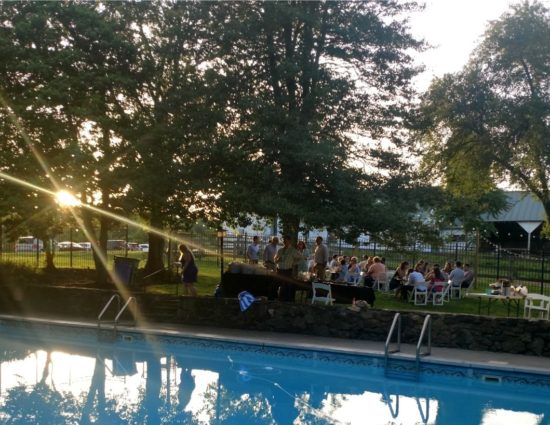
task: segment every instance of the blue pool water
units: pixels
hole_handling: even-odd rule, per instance
[[[0,423],[37,424],[364,424],[482,424],[537,425],[550,424],[550,376],[438,365],[425,361],[417,381],[410,378],[415,363],[393,363],[393,374],[402,378],[386,377],[382,359],[366,356],[344,355],[327,352],[286,349],[202,339],[145,335],[135,332],[122,332],[114,342],[103,331],[99,339],[97,329],[0,320]]]

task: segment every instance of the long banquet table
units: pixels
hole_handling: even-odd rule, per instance
[[[237,297],[240,292],[245,290],[256,296],[264,296],[271,300],[277,299],[277,291],[279,287],[283,282],[290,285],[298,292],[305,292],[308,298],[311,291],[311,283],[297,280],[282,280],[280,276],[275,273],[266,270],[265,272],[253,274],[245,273],[233,273],[227,272],[223,274],[220,288],[223,297],[232,298]],[[336,303],[347,304],[354,300],[364,300],[373,306],[375,299],[375,295],[373,289],[367,287],[350,285],[343,283],[326,282],[331,284],[332,297],[334,298]]]

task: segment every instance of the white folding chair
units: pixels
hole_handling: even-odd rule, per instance
[[[414,302],[415,305],[427,305],[428,299],[428,289],[427,285],[425,281],[419,281],[414,284],[414,287],[412,293],[412,298]]]
[[[326,305],[332,305],[334,300],[332,297],[331,286],[329,283],[321,282],[315,282],[315,280],[312,284],[313,295],[312,296],[312,305],[316,302],[322,302]]]
[[[374,289],[385,292],[389,291],[388,290],[388,281],[385,271],[384,273],[380,273],[375,281],[373,288]]]
[[[461,289],[461,294],[463,297],[467,295],[469,293],[470,289],[474,287],[475,281],[475,276],[470,282],[468,286],[464,288]]]
[[[544,319],[550,319],[550,297],[538,294],[530,294],[525,298],[524,307],[524,318],[531,319],[531,318]],[[538,317],[533,317],[531,316],[536,313],[538,313]]]
[[[450,287],[449,292],[449,296],[451,299],[455,298],[459,299],[462,297],[462,293],[461,282],[449,280],[449,283],[448,281]]]
[[[449,301],[449,295],[450,285],[445,282],[436,282],[432,288],[431,292],[432,296],[432,302],[434,306],[443,306],[445,301]],[[436,290],[441,287],[440,291]]]

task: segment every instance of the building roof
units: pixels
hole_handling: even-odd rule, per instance
[[[542,202],[531,193],[523,191],[511,191],[506,192],[508,208],[495,215],[485,214],[482,217],[484,221],[491,222],[542,222],[546,220],[546,214]]]

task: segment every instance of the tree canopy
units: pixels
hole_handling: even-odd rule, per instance
[[[422,108],[421,141],[426,149],[424,165],[442,179],[449,189],[469,200],[473,211],[477,210],[498,183],[506,182],[531,192],[542,201],[548,218],[550,214],[549,172],[550,168],[550,12],[542,3],[526,1],[516,5],[489,26],[482,41],[463,70],[435,80],[423,99]]]
[[[354,227],[363,230],[380,231],[396,226],[399,220],[390,220],[378,213],[403,194],[397,170],[405,171],[400,156],[386,152],[377,144],[383,138],[399,145],[398,132],[410,109],[411,79],[418,71],[413,64],[411,52],[422,48],[422,44],[411,36],[405,23],[399,17],[418,7],[414,2],[276,2],[226,3],[210,8],[216,21],[225,23],[214,29],[212,52],[225,78],[229,100],[226,109],[228,120],[218,137],[220,202],[238,207],[238,212],[282,218],[284,232],[296,237],[299,225],[340,229]],[[356,142],[359,135],[372,141],[370,149]]]
[[[163,2],[12,2],[3,4],[0,23],[0,85],[2,97],[0,128],[2,144],[0,171],[53,190],[68,189],[105,211],[130,216],[138,215],[155,228],[184,228],[200,217],[213,224],[244,220],[251,215],[282,218],[285,233],[295,236],[300,226],[328,228],[352,236],[365,231],[398,238],[417,237],[422,222],[416,213],[419,205],[431,202],[415,179],[414,170],[403,160],[404,128],[410,117],[414,95],[410,81],[418,71],[411,54],[425,46],[410,34],[405,17],[419,6],[413,1],[358,2]],[[88,234],[104,250],[113,218],[87,210],[75,211],[75,218]],[[163,240],[151,231],[147,268],[152,272],[162,267]],[[10,205],[35,193],[14,188],[1,194],[3,204]],[[20,209],[21,221],[32,214]],[[45,160],[40,167],[35,151]],[[48,208],[46,198],[40,208]]]

